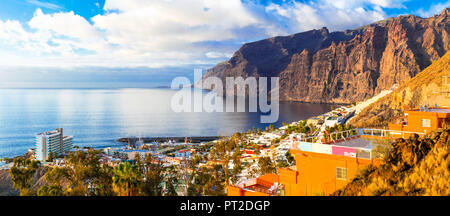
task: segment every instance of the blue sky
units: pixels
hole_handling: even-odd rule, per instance
[[[27,22],[32,18],[34,13],[37,8],[41,8],[44,13],[52,13],[62,11],[68,12],[72,11],[88,20],[92,17],[96,15],[104,13],[103,7],[105,2],[104,0],[2,0],[2,5],[0,8],[0,19],[4,20],[11,19],[18,20],[22,22]]]
[[[9,19],[18,20],[22,22],[25,22],[31,19],[36,9],[41,8],[46,13],[51,13],[59,11],[63,11],[68,12],[72,11],[88,20],[94,16],[100,14],[105,14],[103,8],[105,4],[105,0],[29,0],[2,0],[2,5],[0,8],[0,19],[4,20]],[[429,11],[431,6],[439,4],[448,5],[448,0],[411,0],[407,1],[399,1],[404,7],[384,8],[384,10],[388,16],[396,16],[400,14],[413,14],[420,15],[422,10],[423,12]],[[268,6],[271,3],[283,5],[290,1],[278,0],[246,0],[243,2],[250,2]],[[300,0],[296,2],[309,2],[311,1]],[[370,3],[366,5],[370,8]]]
[[[331,31],[351,29],[390,17],[406,14],[412,14],[424,17],[428,17],[441,12],[446,7],[450,7],[450,0],[306,0],[150,0],[2,0],[0,8],[0,67],[105,67],[117,68],[182,66],[195,64],[202,65],[210,65],[228,59],[243,43],[279,35],[285,35],[327,26]]]
[[[13,19],[25,22],[31,19],[36,9],[41,8],[46,13],[50,13],[59,11],[63,11],[67,12],[72,11],[88,20],[92,17],[99,14],[104,14],[103,8],[106,0],[30,0],[2,0],[2,5],[0,8],[0,19],[4,20],[7,19]],[[414,14],[419,15],[421,10],[424,11],[429,11],[431,6],[441,3],[442,4],[449,2],[445,0],[412,0],[408,1],[398,1],[405,7],[399,8],[383,8],[388,16],[395,16],[399,14]],[[247,0],[244,2],[252,2],[264,5],[269,5],[270,3],[281,4],[288,2],[289,1],[277,0]],[[302,0],[297,2],[310,2]]]

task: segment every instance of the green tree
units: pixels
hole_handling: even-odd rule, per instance
[[[47,186],[45,185],[40,187],[37,192],[37,196],[62,196],[65,194],[60,186],[53,185]]]
[[[294,164],[292,163],[296,161],[295,160],[291,153],[289,152],[291,151],[287,151],[285,155],[287,160],[289,164]]]
[[[277,163],[277,167],[281,168],[285,168],[289,166],[289,164],[285,161],[278,161]]]
[[[272,162],[272,160],[268,157],[262,157],[258,159],[259,172],[262,176],[263,175],[271,173],[276,173],[276,168]]]
[[[20,191],[20,196],[28,196],[36,194],[33,189],[34,181],[33,177],[40,165],[39,161],[29,159],[25,159],[21,157],[13,159],[13,166],[10,168],[9,173],[14,187]]]
[[[126,162],[119,165],[119,166],[114,169],[113,183],[114,189],[118,192],[119,196],[133,196],[137,194],[140,181],[141,181],[141,176],[136,166],[128,162]]]
[[[219,159],[222,163],[221,166],[223,167],[222,171],[224,172],[225,181],[225,185],[229,185],[230,178],[231,176],[228,167],[229,164],[232,159],[232,155],[231,155],[234,150],[239,147],[240,143],[242,142],[242,138],[241,134],[237,133],[234,135],[229,139],[225,139],[218,142],[215,146],[214,151],[211,151],[211,155],[215,158]]]
[[[162,194],[162,184],[164,180],[163,172],[164,172],[161,162],[154,162],[154,159],[152,155],[147,155],[143,164],[142,171],[144,178],[144,179],[141,184],[141,191],[142,195],[149,196],[161,196]]]
[[[208,171],[208,168],[204,167],[196,169],[195,169],[191,176],[190,180],[190,184],[188,186],[188,196],[201,196],[206,194],[206,183],[211,181],[212,178]]]
[[[234,151],[233,156],[232,154],[233,167],[231,175],[231,182],[234,184],[236,184],[238,180],[238,176],[242,171],[244,168],[241,160],[242,152],[238,146]]]
[[[49,152],[47,162],[53,162],[56,157],[56,154],[52,152]]]
[[[262,135],[261,129],[259,127],[257,130],[257,134],[260,135]]]
[[[178,178],[178,172],[174,166],[171,166],[167,169],[166,174],[166,178],[165,182],[166,184],[166,188],[164,194],[166,196],[178,196],[178,194],[176,190],[178,186],[179,183]]]
[[[254,146],[256,156],[257,154],[258,156],[261,152],[261,146],[256,144]]]
[[[73,196],[84,196],[88,195],[107,196],[114,195],[112,184],[112,179],[113,171],[112,167],[105,165],[100,162],[101,156],[101,152],[93,149],[89,149],[88,152],[78,151],[74,153],[70,153],[65,159],[65,167],[56,167],[45,174],[44,179],[50,186],[62,188],[64,195]]]

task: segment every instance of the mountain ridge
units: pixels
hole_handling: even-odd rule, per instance
[[[338,32],[329,32],[327,28],[312,30],[287,36],[280,36],[244,44],[233,56],[230,60],[220,63],[206,72],[204,78],[213,76],[221,78],[224,82],[226,77],[280,77],[280,100],[325,103],[350,103],[364,100],[371,97],[385,89],[389,89],[394,85],[406,82],[450,50],[450,30],[449,9],[447,8],[441,14],[428,18],[422,18],[410,15],[392,18],[355,29]]]

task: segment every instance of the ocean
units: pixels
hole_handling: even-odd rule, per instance
[[[73,144],[82,147],[95,147],[122,146],[116,140],[123,137],[162,137],[185,136],[221,136],[230,135],[238,131],[242,132],[247,131],[253,127],[264,129],[270,124],[260,124],[260,113],[246,112],[218,112],[208,113],[204,112],[174,113],[171,108],[171,98],[178,91],[170,89],[159,88],[143,89],[134,89],[0,89],[0,158],[22,155],[30,148],[34,148],[35,134],[62,127],[65,135],[74,135]],[[284,122],[288,123],[312,117],[329,111],[332,105],[326,104],[315,104],[295,102],[280,102],[279,120],[274,124],[277,128]],[[194,90],[195,94],[205,95],[208,91],[200,90]]]

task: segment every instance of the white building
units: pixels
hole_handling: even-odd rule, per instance
[[[326,126],[330,127],[334,127],[335,125],[340,124],[342,120],[343,120],[341,116],[330,116],[332,117],[328,117],[325,121],[324,124],[325,128]]]
[[[42,161],[48,160],[50,152],[57,156],[61,155],[66,154],[72,149],[72,144],[73,136],[63,136],[63,130],[64,129],[60,128],[53,131],[50,131],[37,134],[36,138],[35,159]]]
[[[274,133],[266,133],[262,136],[266,139],[270,139],[269,140],[280,138],[281,138],[281,135]]]

